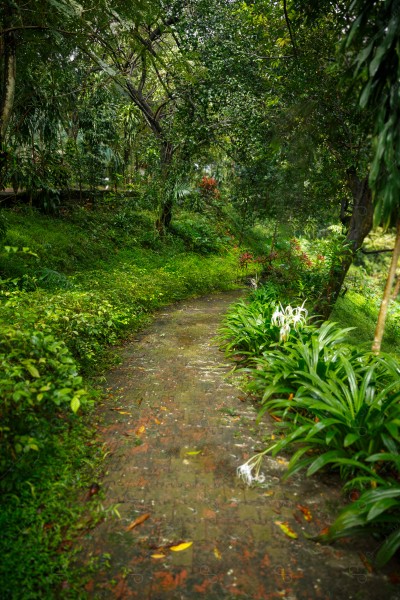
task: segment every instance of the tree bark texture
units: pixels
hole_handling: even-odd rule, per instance
[[[373,212],[372,195],[368,185],[368,176],[361,181],[353,171],[348,174],[348,185],[352,193],[353,199],[353,210],[349,221],[347,234],[345,239],[346,249],[340,261],[336,264],[332,265],[327,285],[321,294],[314,309],[317,314],[321,315],[324,319],[328,318],[334,305],[338,298],[348,271],[353,261],[355,254],[362,244],[365,238],[371,230],[373,222]]]
[[[172,219],[173,209],[173,199],[171,192],[168,188],[168,180],[171,173],[171,169],[174,151],[171,143],[167,141],[163,141],[161,148],[160,158],[161,164],[161,193],[163,193],[160,217],[156,225],[161,234],[169,227]]]
[[[15,32],[9,32],[4,36],[3,63],[3,77],[2,94],[0,106],[0,144],[2,146],[12,113],[14,102],[16,83],[16,47]]]
[[[3,189],[5,174],[7,170],[8,154],[4,145],[4,140],[12,114],[14,103],[16,84],[16,35],[14,31],[10,31],[2,36],[0,57],[2,64],[2,74],[3,72],[0,105],[0,189]],[[12,9],[8,5],[3,12],[3,19],[2,23],[3,27],[9,25],[12,20]]]
[[[372,347],[372,351],[376,353],[380,352],[384,332],[388,309],[391,297],[397,267],[400,255],[400,218],[397,223],[396,240],[391,262],[382,299],[377,323]]]

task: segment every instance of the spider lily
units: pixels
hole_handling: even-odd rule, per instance
[[[307,318],[308,312],[304,307],[304,301],[301,306],[293,308],[293,307],[289,305],[284,309],[280,303],[280,308],[277,308],[273,314],[271,320],[271,325],[280,327],[280,341],[285,341],[288,339],[291,328],[292,325],[296,331],[300,324],[305,324]]]
[[[237,468],[237,473],[238,477],[244,481],[248,486],[252,486],[253,482],[262,483],[265,481],[265,477],[260,471],[263,453],[261,453],[252,457],[246,462],[242,465]]]

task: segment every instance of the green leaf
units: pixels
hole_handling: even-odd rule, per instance
[[[369,79],[367,83],[364,87],[360,97],[359,103],[361,107],[361,108],[365,108],[367,106],[370,96],[372,90],[373,80]]]
[[[384,566],[390,559],[398,549],[400,546],[400,529],[398,529],[387,537],[377,553],[375,561],[377,568]]]
[[[26,366],[27,369],[33,377],[38,378],[40,378],[40,374],[36,367],[34,367],[31,363],[27,363]]]
[[[312,463],[307,471],[308,476],[315,474],[319,470],[328,464],[346,456],[345,452],[340,450],[333,450],[325,453],[319,457]]]
[[[369,511],[367,515],[367,521],[370,521],[374,519],[382,513],[386,511],[394,506],[398,506],[400,509],[400,503],[398,499],[388,498],[375,502]]]
[[[351,445],[355,442],[360,439],[360,435],[356,433],[350,433],[346,435],[346,436],[343,443],[344,447],[347,447]]]
[[[79,398],[80,397],[74,396],[72,400],[70,405],[73,412],[76,414],[81,404]]]

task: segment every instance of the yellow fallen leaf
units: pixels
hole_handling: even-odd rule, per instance
[[[131,523],[126,529],[126,531],[130,531],[131,530],[145,521],[149,518],[150,518],[150,514],[148,513],[147,513],[140,516]]]
[[[306,507],[299,504],[298,503],[297,507],[303,514],[305,520],[309,522],[312,520],[312,515],[309,509]]]
[[[290,527],[287,522],[285,522],[275,521],[275,524],[279,526],[281,530],[285,533],[285,535],[291,538],[296,539],[298,538],[298,536]]]
[[[201,453],[201,450],[196,450],[198,451],[190,451],[186,452],[186,455],[192,456],[197,455]]]
[[[167,411],[167,408],[163,406],[159,408],[161,409],[159,410],[166,411]]]
[[[121,415],[130,415],[131,417],[131,413],[130,413],[126,411],[116,411]]]
[[[222,558],[222,556],[219,550],[217,549],[219,548],[214,548],[214,551],[213,552],[215,557],[219,560],[223,559]]]
[[[158,559],[165,558],[165,554],[155,554],[151,555],[151,558]]]
[[[186,543],[182,543],[175,546],[171,546],[170,549],[171,551],[175,551],[176,552],[185,550],[191,546],[192,546],[193,542],[184,542]]]
[[[161,423],[161,421],[156,418],[154,420],[157,425],[160,425]]]
[[[144,425],[140,426],[136,431],[136,434],[139,435],[143,434],[144,433],[146,429]]]

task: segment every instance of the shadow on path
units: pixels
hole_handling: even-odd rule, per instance
[[[262,437],[273,432],[274,424],[267,421],[257,427],[255,410],[224,377],[229,369],[213,340],[222,316],[230,303],[238,298],[239,292],[235,292],[188,301],[166,309],[123,353],[123,365],[111,372],[107,380],[110,402],[103,410],[101,433],[111,453],[107,461],[108,471],[102,484],[108,505],[117,504],[122,518],[103,522],[85,538],[83,562],[96,555],[110,563],[86,588],[91,598],[137,598],[141,600],[186,599],[230,600],[237,599],[371,599],[400,600],[400,589],[390,584],[387,575],[370,572],[368,561],[372,550],[351,540],[331,546],[321,546],[303,537],[302,532],[316,534],[328,525],[340,502],[340,486],[336,479],[325,477],[309,479],[298,476],[283,484],[279,480],[287,465],[284,459],[265,458],[263,468],[265,483],[249,489],[236,476],[236,468],[263,446]],[[278,523],[288,524],[298,537],[294,540],[286,535]],[[141,517],[146,520],[129,530],[128,526]]]

